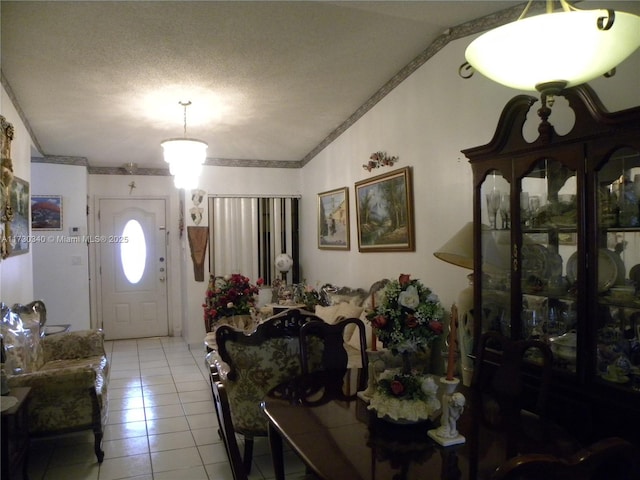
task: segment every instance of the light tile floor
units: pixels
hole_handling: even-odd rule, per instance
[[[108,424],[105,431],[103,445],[105,456],[103,463],[98,464],[93,451],[93,435],[90,431],[74,434],[32,440],[29,463],[29,479],[34,480],[107,480],[124,479],[147,480],[232,480],[224,447],[220,440],[211,392],[204,362],[204,349],[190,350],[181,337],[163,337],[157,338],[105,342],[110,361],[109,404]],[[274,478],[267,438],[257,438],[254,447],[254,459],[250,480]],[[285,453],[287,478],[304,479],[304,466],[292,451]]]

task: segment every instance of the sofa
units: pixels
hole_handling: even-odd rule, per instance
[[[372,284],[369,290],[329,284],[324,285],[318,289],[318,304],[302,312],[313,313],[326,323],[333,324],[341,319],[352,318],[358,318],[364,322],[368,350],[372,349],[375,340],[375,350],[382,350],[382,344],[374,338],[370,322],[366,319],[366,315],[376,303],[381,304],[383,289],[390,280],[384,279]],[[225,318],[218,322],[212,332],[207,332],[204,341],[207,351],[215,350],[215,329],[222,325],[228,325],[248,333],[256,329],[259,324],[273,317],[273,305],[262,309],[258,316],[240,315]],[[344,341],[348,356],[348,368],[360,367],[361,361],[359,337],[355,332],[355,326],[345,330]],[[289,288],[295,289],[296,285]],[[287,307],[285,303],[282,307]]]
[[[101,446],[107,411],[107,390],[109,366],[104,346],[104,333],[100,330],[89,330],[66,332],[45,336],[46,309],[43,302],[36,301],[26,305],[17,304],[10,307],[1,302],[0,331],[4,347],[6,362],[3,366],[9,389],[20,387],[32,387],[28,408],[29,433],[33,436],[65,433],[89,429],[94,433],[94,448],[98,463],[102,462],[104,455]]]

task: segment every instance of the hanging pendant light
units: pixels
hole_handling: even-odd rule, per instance
[[[553,13],[553,0],[547,0],[547,13],[523,19],[531,4],[531,0],[518,20],[489,31],[474,40],[465,51],[466,60],[471,67],[495,82],[517,89],[536,91],[552,95],[565,88],[585,83],[599,76],[609,74],[640,46],[640,16],[611,10],[580,10],[568,4],[567,0],[560,0],[563,12]]]
[[[207,143],[196,139],[187,138],[186,134],[187,126],[187,119],[186,108],[191,105],[191,101],[184,102],[180,101],[180,105],[184,107],[184,134],[183,138],[173,138],[165,140],[161,143],[163,150],[165,161],[169,164],[170,174],[174,176],[174,185],[180,189],[192,189],[197,188],[199,179],[206,157]]]

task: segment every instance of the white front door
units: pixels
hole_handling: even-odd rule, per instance
[[[166,244],[166,207],[164,199],[99,199],[99,235],[94,238],[98,247],[102,322],[106,338],[111,340],[168,335],[167,273]]]

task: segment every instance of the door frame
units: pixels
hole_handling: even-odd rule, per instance
[[[167,296],[168,326],[168,335],[173,337],[176,333],[175,316],[174,307],[175,303],[174,294],[180,283],[178,266],[173,263],[173,243],[171,239],[173,231],[169,226],[172,218],[171,214],[173,207],[170,196],[155,195],[139,196],[124,196],[96,195],[93,199],[92,205],[89,209],[89,213],[91,228],[90,234],[97,234],[100,224],[98,214],[101,200],[121,200],[134,202],[138,200],[164,200],[165,204],[166,252],[166,274]],[[102,306],[102,288],[100,272],[100,261],[99,248],[96,243],[89,243],[89,269],[91,321],[92,328],[103,329]]]

